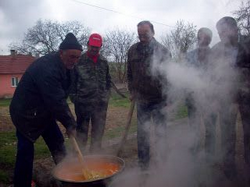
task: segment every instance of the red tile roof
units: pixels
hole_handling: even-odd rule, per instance
[[[3,55],[5,56],[0,55],[0,74],[23,74],[25,71],[29,66],[35,59],[36,58],[30,55],[14,54],[16,55]]]

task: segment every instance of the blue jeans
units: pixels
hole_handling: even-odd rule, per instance
[[[156,145],[158,149],[158,146],[163,145],[164,141],[166,137],[166,117],[163,112],[163,109],[165,105],[165,103],[156,104],[154,103],[144,104],[146,103],[141,103],[137,102],[137,135],[138,153],[138,157],[140,166],[144,169],[145,169],[149,166],[150,158],[150,130],[151,132],[150,126],[152,127],[153,125],[156,139],[155,142],[156,142],[155,147]],[[161,147],[162,148],[158,150],[159,155],[164,157],[165,149]]]
[[[31,186],[32,176],[33,167],[34,153],[34,143],[28,139],[17,130],[16,135],[18,140],[17,149],[17,153],[14,174],[14,186],[17,187],[29,187]],[[53,157],[55,163],[57,163],[61,161],[66,154],[66,150],[64,144],[64,139],[62,134],[58,126],[55,121],[51,121],[47,128],[43,133],[42,136],[46,143]]]

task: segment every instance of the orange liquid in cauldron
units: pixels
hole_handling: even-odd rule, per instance
[[[82,165],[77,162],[71,163],[65,163],[64,162],[63,167],[60,167],[60,171],[59,169],[56,174],[58,178],[69,181],[79,182],[84,181],[102,179],[100,178],[105,178],[112,175],[120,170],[120,166],[118,164],[109,162],[101,161],[93,161],[89,162],[89,160],[84,166],[80,166]],[[92,177],[87,176],[89,177],[84,176],[83,171],[83,170],[88,173],[92,175]]]

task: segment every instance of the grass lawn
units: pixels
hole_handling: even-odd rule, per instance
[[[9,105],[11,101],[11,99],[0,99],[0,107],[9,106]]]
[[[0,132],[0,187],[2,183],[3,184],[7,184],[11,182],[11,177],[13,174],[13,170],[15,162],[16,148],[16,137],[15,132]],[[39,138],[35,144],[35,159],[48,157],[50,154],[48,149],[45,143],[42,138]]]

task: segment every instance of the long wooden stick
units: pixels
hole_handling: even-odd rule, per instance
[[[120,143],[117,151],[117,152],[118,157],[121,153],[123,148],[123,146],[126,141],[128,135],[129,129],[131,125],[132,118],[135,104],[135,101],[133,100],[130,105],[129,113],[128,114],[128,118],[125,128],[125,130]]]
[[[79,160],[82,167],[82,173],[84,178],[87,179],[91,177],[92,175],[90,171],[88,170],[87,166],[84,165],[84,161],[83,156],[76,140],[75,137],[71,136],[70,138],[72,142],[74,148],[77,153],[78,159]]]
[[[112,87],[121,97],[126,98],[126,96],[117,88],[115,84],[111,81],[111,85]]]
[[[78,158],[82,165],[84,165],[83,155],[82,154],[77,142],[75,138],[76,137],[71,136],[71,138],[74,148],[77,153]]]

